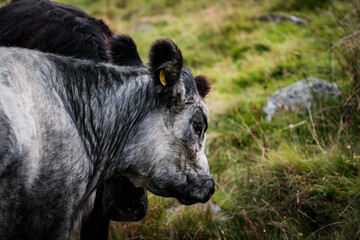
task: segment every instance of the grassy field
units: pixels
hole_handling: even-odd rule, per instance
[[[143,60],[147,62],[147,53],[150,45],[156,38],[171,38],[182,51],[185,63],[195,74],[207,75],[212,81],[212,93],[205,99],[211,111],[210,125],[208,130],[207,153],[212,174],[216,182],[216,191],[211,200],[222,208],[221,213],[213,213],[207,205],[196,205],[167,212],[180,204],[174,199],[165,199],[149,194],[149,208],[147,216],[139,223],[112,223],[110,236],[114,239],[333,239],[360,239],[360,118],[358,108],[349,108],[351,94],[358,96],[353,90],[354,72],[341,54],[347,33],[344,29],[345,19],[355,12],[354,5],[347,1],[315,0],[298,1],[294,0],[243,0],[239,1],[217,0],[178,1],[162,0],[144,1],[116,0],[61,0],[60,2],[78,6],[97,18],[101,18],[117,33],[126,33],[133,36]],[[334,99],[318,103],[310,113],[284,112],[269,123],[265,120],[262,110],[267,99],[277,89],[308,76],[314,76],[336,82],[343,91],[342,95]],[[276,23],[259,21],[257,17],[270,12],[291,14],[308,19],[308,25],[298,25],[291,22]],[[348,59],[355,58],[359,59],[359,55],[347,55]]]

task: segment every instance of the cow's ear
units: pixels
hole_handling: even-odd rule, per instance
[[[119,34],[114,37],[109,43],[110,47],[111,62],[114,64],[121,66],[138,66],[143,67],[145,66],[138,53],[136,45],[132,38],[130,36],[122,34]]]
[[[200,75],[199,75],[195,77],[195,79],[196,85],[199,93],[202,98],[206,98],[204,97],[209,93],[211,89],[211,85],[209,80],[206,76]]]
[[[156,85],[164,86],[165,88],[174,86],[178,82],[180,77],[180,73],[183,65],[183,60],[182,55],[180,50],[175,43],[168,39],[162,39],[155,41],[151,47],[149,54],[149,65],[150,71],[152,75]]]

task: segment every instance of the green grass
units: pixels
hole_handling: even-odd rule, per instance
[[[211,79],[213,88],[206,100],[211,111],[207,145],[207,154],[212,174],[216,182],[216,191],[212,200],[222,207],[222,214],[213,214],[206,205],[195,205],[170,213],[165,210],[180,205],[175,199],[165,199],[149,194],[149,208],[147,216],[138,223],[112,223],[110,235],[115,239],[360,239],[360,157],[359,112],[354,111],[344,117],[344,103],[351,93],[351,79],[337,59],[337,53],[329,49],[345,34],[338,22],[354,8],[347,1],[323,0],[319,1],[271,0],[217,1],[213,0],[183,1],[157,0],[143,2],[124,0],[115,1],[93,0],[61,0],[60,2],[78,6],[96,17],[104,19],[114,32],[131,34],[137,44],[141,56],[147,63],[147,52],[152,42],[158,38],[171,38],[183,52],[185,64],[192,69],[194,75],[205,74]],[[337,82],[344,93],[336,99],[317,104],[312,113],[285,112],[278,116],[270,123],[266,122],[262,110],[267,99],[274,91],[307,76],[314,76]],[[286,22],[280,24],[257,21],[258,16],[270,12],[287,13],[306,18],[310,24],[304,26]]]

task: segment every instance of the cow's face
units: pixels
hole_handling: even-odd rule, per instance
[[[144,187],[158,195],[168,197],[175,197],[184,204],[189,204],[208,201],[214,191],[214,182],[210,174],[207,159],[205,153],[205,141],[209,115],[209,111],[203,100],[210,88],[206,78],[199,76],[194,78],[190,70],[182,66],[182,58],[181,53],[177,46],[169,40],[160,40],[155,42],[150,51],[150,70],[158,96],[159,102],[157,109],[149,113],[139,126],[135,137],[135,141],[130,150],[132,159],[138,159],[131,164],[126,174],[135,185]]]

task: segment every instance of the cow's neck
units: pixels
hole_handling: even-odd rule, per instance
[[[156,101],[146,69],[121,68],[120,72],[111,67],[98,66],[86,67],[82,65],[66,64],[67,69],[61,71],[64,75],[64,87],[67,107],[72,116],[86,147],[94,167],[94,174],[98,175],[95,181],[102,181],[126,168],[126,166],[121,166],[121,159],[123,156],[123,150],[127,143],[134,134],[138,125],[150,110],[155,107]]]

